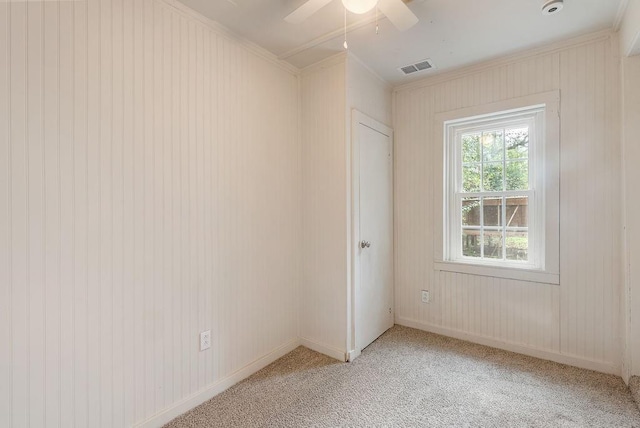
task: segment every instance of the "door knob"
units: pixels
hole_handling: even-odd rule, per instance
[[[368,241],[361,241],[360,245],[362,249],[367,248],[369,248],[371,245],[372,244]]]

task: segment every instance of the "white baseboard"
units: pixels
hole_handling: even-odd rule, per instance
[[[614,375],[621,376],[620,368],[614,364],[606,362],[593,360],[573,355],[564,354],[498,340],[490,337],[474,335],[460,330],[443,327],[430,324],[405,318],[396,318],[396,324],[462,340],[521,354],[572,366]]]
[[[210,399],[290,352],[301,345],[310,349],[341,361],[352,361],[361,353],[354,350],[347,353],[336,348],[307,339],[295,339],[247,365],[228,376],[189,396],[177,402],[170,407],[138,424],[134,425],[135,428],[150,428],[161,427],[178,416]],[[517,344],[501,341],[488,337],[473,335],[463,331],[434,325],[404,318],[397,318],[396,324],[484,345],[547,360],[582,368],[610,374],[620,375],[620,368],[610,363],[586,359],[576,356],[552,352]]]
[[[185,398],[177,402],[170,407],[140,423],[133,426],[137,428],[150,428],[161,427],[175,418],[219,394],[239,382],[265,367],[298,347],[300,343],[299,339],[295,339],[247,365],[228,376]]]
[[[347,356],[347,361],[350,362],[354,361],[354,359],[361,355],[361,350],[356,349],[349,352]]]
[[[345,351],[332,347],[328,345],[322,344],[306,338],[300,338],[300,344],[312,350],[323,354],[343,362],[347,361],[347,354]]]

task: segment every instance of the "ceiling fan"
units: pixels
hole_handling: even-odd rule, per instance
[[[371,11],[376,7],[401,31],[407,30],[418,22],[418,18],[415,15],[405,4],[402,0],[342,0],[344,7],[352,13],[361,14]],[[308,0],[284,19],[291,24],[297,24],[301,23],[328,4],[334,0]]]

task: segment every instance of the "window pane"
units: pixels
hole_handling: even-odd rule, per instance
[[[485,162],[496,161],[500,161],[503,159],[504,145],[502,131],[494,131],[490,132],[484,132],[482,135],[483,159]]]
[[[462,230],[462,250],[463,256],[470,257],[481,257],[480,240],[480,230]]]
[[[502,240],[502,236],[503,236],[501,231],[496,231],[484,230],[484,258],[489,259],[503,259],[502,250],[503,243]]]
[[[474,135],[463,135],[462,138],[463,160],[464,163],[477,162],[481,162],[480,147],[480,134]]]
[[[476,192],[480,191],[480,165],[473,165],[469,166],[463,166],[463,192]]]
[[[507,232],[506,239],[506,258],[509,260],[524,261],[528,261],[528,232]]]
[[[529,190],[529,176],[528,161],[510,161],[506,163],[506,190]]]
[[[480,198],[466,198],[462,200],[462,226],[480,226]]]
[[[502,198],[484,198],[483,203],[484,225],[487,226],[502,226]]]
[[[491,163],[484,165],[483,178],[483,187],[484,191],[503,191],[503,163]]]
[[[528,197],[523,196],[521,197],[510,197],[506,198],[506,215],[507,227],[528,227]]]
[[[505,142],[507,155],[507,159],[521,159],[528,158],[529,131],[527,127],[522,128],[512,129],[506,130],[505,138]]]

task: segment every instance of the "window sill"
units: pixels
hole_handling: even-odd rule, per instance
[[[560,274],[537,270],[509,267],[493,266],[461,262],[439,261],[434,261],[434,269],[438,271],[442,271],[489,277],[510,279],[531,282],[558,285],[560,284]]]

